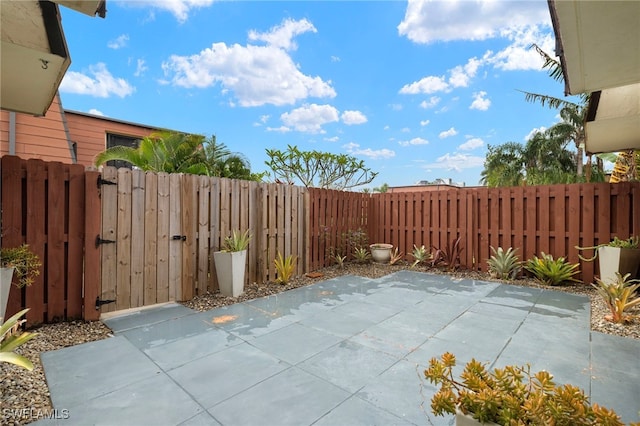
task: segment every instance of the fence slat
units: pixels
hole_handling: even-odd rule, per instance
[[[169,174],[169,199],[170,203],[169,214],[169,233],[168,237],[169,245],[169,301],[177,301],[182,300],[182,285],[181,281],[182,275],[182,240],[173,240],[173,236],[178,236],[182,235],[181,210],[182,195],[181,190],[181,181],[182,175],[176,174]]]
[[[157,185],[158,189],[157,207],[158,211],[157,222],[157,244],[156,289],[156,303],[162,303],[170,300],[169,283],[169,274],[170,238],[169,234],[170,230],[171,202],[170,175],[165,173],[159,173]],[[154,290],[150,288],[150,293]]]
[[[144,252],[143,271],[144,288],[143,291],[143,301],[144,305],[149,305],[157,303],[157,269],[158,249],[157,245],[158,237],[158,175],[154,173],[145,173],[144,216],[144,239],[143,248]]]
[[[48,188],[47,223],[48,234],[47,253],[47,312],[49,320],[59,320],[65,317],[65,298],[64,277],[65,226],[64,222],[65,218],[64,198],[65,192],[64,170],[61,163],[53,162],[48,165]]]
[[[96,238],[101,232],[101,212],[102,206],[99,189],[96,183],[100,175],[97,171],[87,171],[85,177],[85,230],[84,253],[84,297],[83,316],[85,320],[90,321],[99,319],[100,311],[94,307],[96,298],[100,296],[101,290],[101,276],[102,266],[100,249],[96,242]]]
[[[102,269],[101,274],[101,284],[100,298],[104,300],[116,300],[117,268],[117,255],[116,244],[100,244]],[[117,185],[101,185],[100,189],[102,200],[102,231],[100,237],[105,240],[116,241],[117,235],[118,198],[117,189]],[[112,182],[117,180],[117,169],[113,167],[104,167],[102,174],[102,179]],[[101,312],[108,312],[115,311],[116,307],[112,302],[111,304],[102,305]]]
[[[70,165],[69,168],[68,212],[67,263],[67,274],[66,281],[67,285],[66,310],[66,318],[82,319],[83,307],[83,270],[84,266],[83,257],[85,228],[84,224],[86,213],[84,208],[85,204],[85,176],[84,167],[77,165]]]
[[[118,202],[117,227],[116,238],[117,265],[116,271],[116,310],[125,309],[130,308],[131,290],[131,256],[132,206],[132,171],[122,167],[118,172],[117,198]]]
[[[208,287],[209,277],[208,278],[209,270],[210,243],[209,236],[210,226],[209,222],[210,194],[210,178],[202,175],[198,180],[198,230],[197,263],[197,290],[196,294],[201,295],[206,293]]]
[[[36,254],[44,265],[45,261],[46,230],[45,226],[46,220],[46,210],[43,206],[46,200],[45,189],[45,182],[47,175],[44,162],[40,160],[28,160],[26,165],[27,171],[26,177],[27,183],[26,215],[27,217],[26,242],[29,246],[30,250]],[[26,314],[29,324],[39,324],[46,320],[45,313],[45,283],[44,268],[41,268],[40,274],[35,279],[32,285],[26,288],[26,301],[31,310]]]

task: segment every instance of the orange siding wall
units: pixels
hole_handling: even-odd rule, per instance
[[[41,159],[47,161],[57,161],[68,164],[73,162],[69,143],[65,132],[59,94],[56,95],[50,108],[44,117],[36,117],[22,113],[15,113],[16,155],[24,159]],[[9,135],[10,113],[6,111],[0,111],[0,155],[9,155]]]
[[[100,152],[105,150],[106,146],[106,133],[112,133],[122,135],[142,138],[158,130],[154,128],[125,123],[101,117],[89,116],[71,111],[65,111],[65,115],[70,135],[73,142],[77,143],[77,163],[87,166],[93,165],[93,158]]]

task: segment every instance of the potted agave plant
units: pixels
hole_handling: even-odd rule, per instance
[[[247,250],[251,237],[249,230],[243,233],[234,229],[231,236],[225,238],[222,250],[213,253],[220,292],[223,296],[232,297],[239,297],[244,291],[245,274],[246,264]]]
[[[620,239],[616,237],[608,243],[590,247],[576,247],[579,251],[588,250],[594,250],[594,255],[590,258],[585,258],[579,254],[580,259],[587,261],[594,261],[597,257],[599,260],[600,280],[604,282],[613,282],[617,281],[617,273],[623,276],[628,273],[633,277],[637,277],[640,267],[640,237],[637,236],[626,239]]]
[[[456,416],[456,426],[489,425],[509,425],[513,424],[534,425],[623,425],[618,415],[612,410],[590,403],[583,390],[570,384],[558,385],[553,380],[553,376],[547,371],[532,373],[529,366],[508,366],[487,371],[485,365],[473,359],[465,366],[458,380],[452,372],[456,364],[456,357],[447,351],[440,359],[432,358],[429,363],[429,368],[424,371],[425,378],[440,387],[431,400],[431,410],[437,416],[452,414]]]
[[[35,277],[39,275],[40,271],[41,263],[37,255],[31,251],[28,245],[24,244],[18,247],[0,249],[0,324],[4,320],[8,301],[9,294],[14,275],[16,279],[15,285],[19,288],[30,285],[33,283]]]

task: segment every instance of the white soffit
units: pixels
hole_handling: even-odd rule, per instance
[[[588,93],[608,88],[632,84],[640,81],[640,0],[616,0],[612,1],[592,0],[549,0],[549,4],[557,42],[556,54],[560,55],[565,74],[566,92],[572,94]]]
[[[620,151],[630,149],[640,149],[640,82],[632,85],[603,90],[592,94],[592,98],[589,108],[589,112],[585,128],[586,140],[585,145],[586,151],[593,153]]]
[[[105,0],[50,0],[53,2],[93,17],[97,14],[104,19],[106,13],[105,4]]]

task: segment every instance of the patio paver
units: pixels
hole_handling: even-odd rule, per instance
[[[461,365],[472,357],[496,366],[531,363],[533,370],[548,368],[560,383],[571,383],[584,388],[593,401],[617,410],[625,422],[640,421],[640,341],[589,331],[589,298],[558,292],[469,280],[452,279],[447,276],[403,271],[375,280],[359,277],[341,277],[265,298],[199,313],[174,303],[106,319],[116,337],[41,354],[55,409],[69,411],[69,419],[42,419],[36,424],[118,424],[198,425],[287,424],[303,425],[382,424],[452,424],[452,417],[435,417],[429,413],[429,399],[436,390],[421,378],[429,359],[449,350],[458,356]]]

